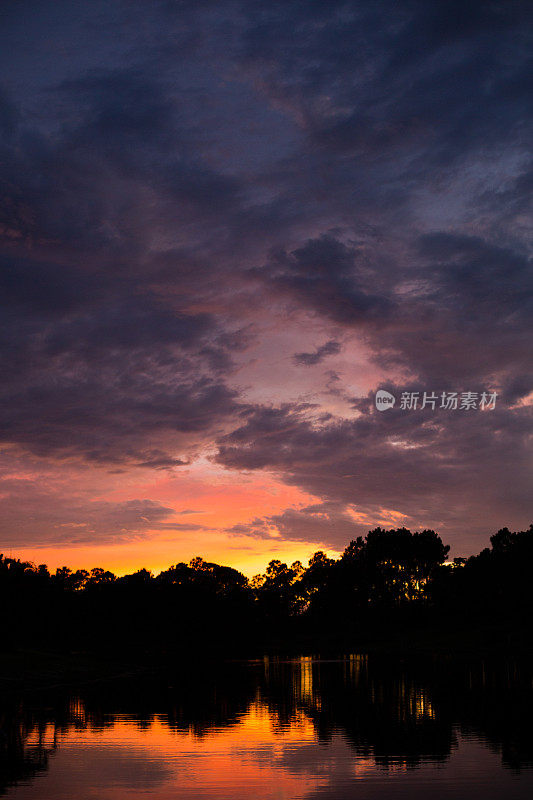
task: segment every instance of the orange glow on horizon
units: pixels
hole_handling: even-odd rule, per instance
[[[179,547],[172,548],[167,541],[147,540],[141,542],[104,546],[90,545],[79,547],[22,548],[3,555],[39,564],[44,563],[52,571],[61,566],[67,566],[74,570],[101,567],[111,571],[118,576],[129,574],[143,568],[151,570],[155,575],[178,562],[188,562],[197,555],[208,561],[235,568],[249,577],[264,572],[269,561],[277,558],[289,564],[299,559],[305,565],[313,553],[322,548],[316,543],[302,543],[282,540],[258,541],[250,544],[249,540],[240,543],[236,538],[225,542],[220,541],[209,548],[206,542],[182,542]],[[339,551],[326,549],[327,556],[336,558],[340,555]]]
[[[255,519],[280,514],[288,508],[296,508],[317,502],[317,498],[285,484],[275,477],[265,473],[239,475],[239,483],[235,484],[235,473],[204,462],[192,465],[186,471],[140,474],[133,486],[131,480],[119,482],[98,496],[97,500],[120,503],[135,497],[148,497],[166,507],[174,508],[176,512],[164,521],[164,529],[153,529],[124,536],[123,541],[99,542],[97,535],[92,535],[90,529],[71,524],[72,533],[86,533],[89,541],[5,549],[5,554],[38,564],[46,563],[51,571],[63,565],[75,569],[88,569],[97,566],[110,570],[119,576],[145,568],[156,574],[181,561],[188,562],[198,554],[208,561],[234,567],[249,577],[264,571],[269,561],[275,558],[291,563],[297,559],[305,563],[317,549],[326,549],[318,543],[286,540],[275,534],[256,536],[227,530],[237,525],[249,525]],[[333,557],[337,551],[327,551]]]

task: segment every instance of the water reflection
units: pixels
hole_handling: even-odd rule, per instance
[[[141,797],[162,800],[169,798],[346,798],[471,796],[474,791],[482,791],[485,797],[529,797],[533,788],[533,741],[530,724],[533,701],[531,665],[508,662],[459,665],[454,663],[396,664],[353,654],[337,662],[307,657],[291,661],[270,658],[258,663],[229,665],[169,673],[141,681],[124,681],[86,688],[74,696],[64,693],[33,699],[4,701],[0,721],[0,794],[13,798],[46,800]]]

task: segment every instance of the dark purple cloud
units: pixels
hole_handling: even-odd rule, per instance
[[[392,313],[392,306],[386,292],[376,293],[372,288],[377,282],[371,270],[359,265],[357,250],[347,246],[330,235],[325,235],[317,239],[308,240],[302,247],[289,254],[284,252],[274,253],[271,261],[260,274],[273,290],[296,298],[301,303],[341,324],[355,325],[379,321]]]
[[[492,411],[400,410],[399,405],[384,413],[373,409],[373,396],[359,402],[360,416],[354,419],[337,419],[328,415],[316,416],[316,409],[302,407],[258,408],[248,414],[245,423],[220,441],[217,460],[229,468],[249,470],[265,469],[281,475],[283,479],[322,499],[325,515],[317,520],[304,509],[271,519],[288,538],[304,539],[306,530],[309,538],[336,548],[342,547],[349,529],[359,534],[374,520],[382,520],[390,512],[409,527],[435,527],[457,548],[473,549],[483,536],[506,519],[524,519],[530,512],[530,450],[528,439],[532,421],[531,408],[501,406]],[[264,528],[264,520],[251,525],[250,532],[258,535]],[[349,507],[359,515],[359,521],[345,513]],[[389,387],[399,399],[399,387]],[[335,513],[328,510],[332,502]]]
[[[119,502],[114,502],[92,499],[79,493],[67,497],[59,487],[45,486],[38,480],[7,478],[0,478],[0,499],[1,519],[0,532],[3,548],[27,547],[45,543],[50,546],[62,546],[72,544],[101,544],[111,542],[127,542],[144,537],[148,532],[165,526],[165,521],[174,513],[173,509],[149,499],[136,499]],[[194,530],[195,526],[175,524],[176,529]],[[24,506],[24,515],[20,514],[20,506]]]
[[[342,347],[340,343],[334,340],[329,340],[322,345],[316,348],[314,352],[302,352],[294,354],[293,359],[296,364],[306,366],[313,366],[321,362],[330,355],[335,355],[341,352]]]

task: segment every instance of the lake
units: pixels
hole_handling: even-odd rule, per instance
[[[202,663],[191,669],[176,668],[141,679],[123,678],[70,691],[60,687],[22,697],[3,697],[0,724],[0,795],[18,800],[167,800],[178,798],[205,798],[225,800],[285,798],[359,798],[431,798],[526,798],[533,797],[532,664],[508,660],[459,662],[441,657],[419,661],[354,654],[334,660],[305,657],[289,660],[270,658],[248,663],[218,664]]]

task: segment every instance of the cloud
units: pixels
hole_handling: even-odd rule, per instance
[[[337,354],[341,351],[341,347],[340,343],[334,340],[330,340],[314,350],[315,352],[308,352],[294,353],[293,358],[294,362],[299,365],[308,366],[316,365],[322,361],[328,356]]]
[[[281,513],[254,519],[249,523],[237,524],[228,529],[229,533],[244,535],[267,540],[278,537],[288,541],[312,542],[323,546],[337,548],[368,531],[368,524],[361,520],[357,521],[344,504],[329,501],[298,508],[289,508]]]
[[[307,241],[303,246],[290,253],[282,252],[274,253],[269,264],[258,273],[272,289],[296,298],[301,303],[339,323],[353,325],[367,322],[372,323],[393,312],[388,296],[374,293],[370,287],[363,282],[362,269],[358,262],[358,253],[355,248],[347,246],[327,233],[319,238]]]
[[[65,495],[60,487],[43,487],[38,480],[3,478],[0,482],[0,502],[1,516],[0,537],[3,548],[24,547],[44,544],[48,546],[60,545],[103,544],[111,542],[126,542],[146,537],[151,532],[165,526],[165,522],[175,511],[151,499],[135,499],[119,502],[93,500],[79,493],[72,496]],[[20,507],[24,507],[24,515],[20,514]],[[175,525],[177,529],[190,527]]]
[[[247,415],[245,423],[220,441],[216,462],[235,470],[268,470],[324,502],[325,516],[309,517],[306,511],[290,511],[268,521],[286,535],[339,547],[344,546],[350,530],[361,532],[380,523],[401,524],[414,529],[429,527],[436,529],[456,547],[476,548],[482,538],[509,519],[523,523],[530,512],[527,486],[529,454],[527,433],[531,428],[531,407],[510,408],[501,405],[493,411],[449,412],[425,410],[405,411],[397,406],[383,414],[374,410],[372,395],[359,404],[363,412],[353,419],[339,419],[329,416],[316,417],[316,409],[301,407],[258,407]],[[268,534],[268,523],[256,520],[249,531],[254,535]],[[399,397],[398,387],[388,387]],[[491,509],[490,522],[486,516],[489,505]]]

